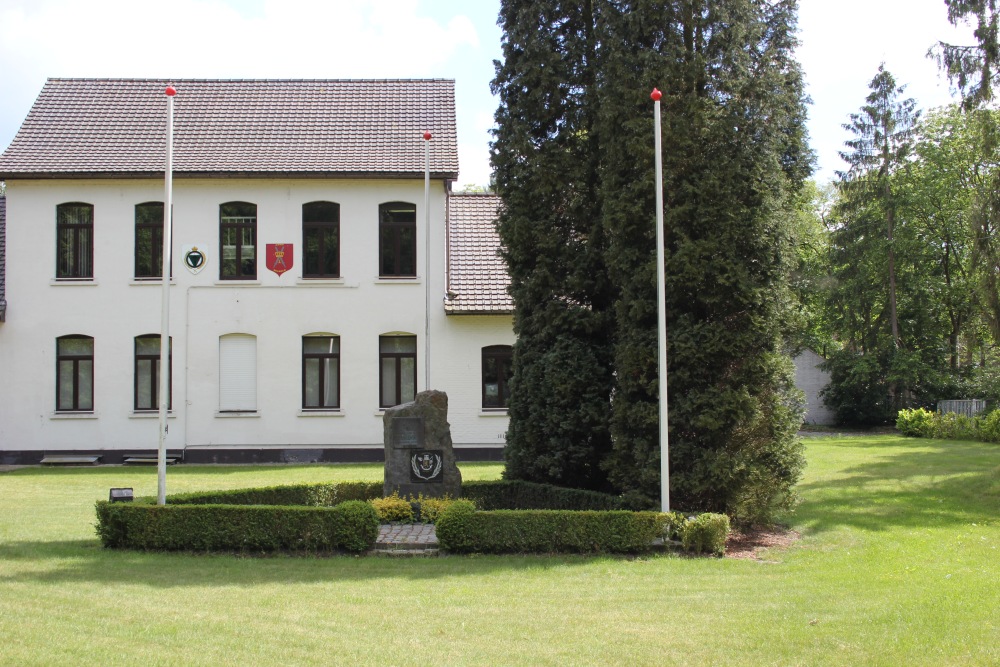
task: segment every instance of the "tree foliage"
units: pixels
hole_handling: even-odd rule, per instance
[[[507,0],[501,4],[500,22],[504,28],[503,63],[498,63],[492,90],[501,97],[492,155],[497,191],[504,200],[498,224],[515,304],[514,328],[516,335],[505,474],[511,478],[589,488],[606,486],[606,476],[599,465],[610,449],[609,403],[613,384],[610,341],[612,333],[612,291],[604,264],[604,237],[598,193],[599,142],[595,127],[594,93],[596,36],[590,2]]]
[[[512,279],[518,342],[515,353],[508,474],[530,480],[540,466],[565,472],[577,446],[609,431],[595,411],[613,412],[614,453],[591,447],[616,489],[656,499],[659,494],[659,470],[653,155],[649,92],[655,85],[663,89],[669,339],[671,492],[679,507],[730,512],[742,520],[755,520],[787,501],[803,462],[794,435],[800,416],[782,343],[794,317],[788,278],[795,264],[793,249],[797,196],[811,165],[805,142],[802,78],[794,57],[795,1],[703,0],[562,3],[505,0],[501,13],[505,58],[493,86],[501,98],[493,159],[504,207],[498,227]]]

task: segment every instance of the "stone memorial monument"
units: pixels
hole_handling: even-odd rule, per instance
[[[448,399],[444,392],[431,390],[418,393],[414,401],[386,409],[383,417],[385,456],[384,479],[384,495],[389,497],[395,490],[403,497],[423,495],[427,497],[459,497],[461,492],[461,473],[457,468],[447,415]]]

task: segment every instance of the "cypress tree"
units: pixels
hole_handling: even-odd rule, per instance
[[[607,466],[617,487],[652,498],[659,497],[655,263],[651,90],[655,84],[663,89],[666,280],[670,398],[670,455],[672,504],[681,508],[723,511],[746,523],[766,518],[774,508],[787,504],[804,462],[795,435],[801,415],[782,342],[790,316],[789,272],[792,266],[793,200],[809,172],[810,157],[805,141],[802,77],[793,57],[795,0],[762,3],[751,0],[682,0],[671,2],[636,0],[604,13],[607,22],[601,128],[619,128],[616,139],[607,138],[602,176],[604,216],[612,238],[608,262],[620,293],[617,304],[616,387],[614,406],[614,453]]]
[[[610,450],[610,395],[612,388],[612,294],[604,262],[604,235],[599,215],[597,171],[600,152],[593,105],[596,69],[596,47],[592,2],[504,0],[501,9],[504,63],[497,63],[493,91],[501,98],[492,153],[496,190],[504,201],[497,225],[515,304],[514,329],[517,336],[514,352],[505,475],[511,478],[589,488],[606,487],[606,476],[600,465]]]
[[[493,157],[498,192],[505,202],[498,226],[512,280],[517,336],[507,455],[507,476],[575,484],[582,471],[587,485],[598,485],[602,466],[617,489],[651,501],[659,496],[653,155],[650,89],[663,88],[666,202],[672,495],[677,508],[724,511],[744,522],[761,519],[788,501],[804,461],[794,436],[800,414],[782,341],[789,320],[794,198],[811,168],[804,130],[803,83],[793,56],[796,1],[717,0],[541,1],[506,0],[501,9],[505,62],[498,66],[494,89],[501,98]],[[609,428],[614,434],[613,452],[608,450]]]

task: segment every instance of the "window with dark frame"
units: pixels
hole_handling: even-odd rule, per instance
[[[140,411],[159,410],[160,354],[160,335],[149,334],[136,337],[134,341],[134,411]],[[168,351],[168,410],[172,408],[172,339]]]
[[[56,339],[57,364],[56,391],[56,412],[94,411],[93,389],[94,385],[94,338],[80,335],[68,335]]]
[[[56,206],[57,228],[57,279],[93,279],[93,219],[94,205],[78,202],[61,204]]]
[[[337,410],[340,406],[340,340],[338,336],[313,334],[302,337],[302,406],[304,410]]]
[[[380,362],[380,407],[385,408],[413,401],[416,394],[417,375],[416,368],[416,355],[417,341],[416,336],[408,335],[392,336],[379,336]]]
[[[256,247],[257,243],[257,205],[245,202],[229,202],[220,205],[220,280],[254,280],[257,276]]]
[[[504,345],[482,347],[482,406],[484,410],[504,410],[508,408],[510,396],[510,380],[512,376],[512,347]]]
[[[404,202],[390,202],[379,205],[379,229],[380,277],[400,278],[405,277],[416,277],[416,205]]]
[[[160,202],[147,202],[135,205],[135,257],[134,278],[139,279],[162,278],[164,203]]]
[[[340,278],[339,268],[340,248],[339,240],[340,234],[340,205],[334,202],[319,201],[303,204],[302,212],[304,259],[303,278]]]

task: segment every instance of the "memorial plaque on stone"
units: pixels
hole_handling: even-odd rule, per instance
[[[399,448],[419,448],[424,446],[424,421],[422,417],[397,417],[392,423],[392,446]]]
[[[439,391],[425,391],[418,394],[413,402],[386,409],[383,419],[384,429],[385,463],[384,493],[387,497],[396,491],[403,497],[422,495],[426,497],[459,497],[461,492],[461,474],[456,464],[447,416],[447,394]]]

